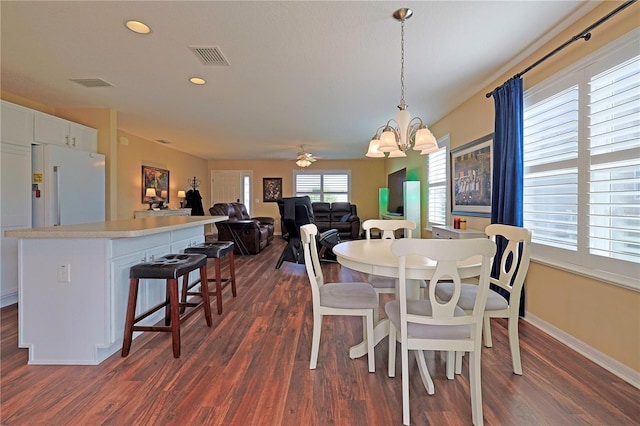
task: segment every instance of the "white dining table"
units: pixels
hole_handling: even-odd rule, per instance
[[[388,239],[366,239],[364,240],[355,240],[342,242],[333,247],[333,252],[340,264],[353,270],[369,274],[395,278],[399,278],[398,258],[391,251],[391,246],[394,240]],[[409,288],[407,294],[411,297],[416,299],[420,298],[419,280],[428,280],[432,277],[436,266],[436,262],[422,257],[416,257],[408,256],[406,267],[407,284]],[[458,263],[458,269],[461,278],[469,278],[479,276],[481,267],[481,256],[475,256]],[[389,334],[389,322],[386,318],[379,321],[374,328],[374,347]],[[350,348],[350,359],[358,358],[367,354],[367,342],[364,341]]]

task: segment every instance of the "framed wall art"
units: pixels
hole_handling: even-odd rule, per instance
[[[153,200],[146,196],[146,192],[147,188],[152,188],[156,190],[156,196],[155,201],[160,202],[169,203],[169,170],[168,170],[142,165],[142,183],[141,187],[142,195],[142,203],[148,203]]]
[[[493,133],[451,150],[450,159],[452,202],[452,214],[489,217],[491,213],[491,203],[493,156]]]
[[[263,202],[275,202],[278,198],[282,197],[282,178],[263,178]]]

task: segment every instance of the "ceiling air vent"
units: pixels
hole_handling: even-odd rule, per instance
[[[77,83],[85,87],[91,88],[96,87],[113,87],[113,85],[101,79],[97,78],[90,78],[86,79],[71,79],[69,80]]]
[[[217,46],[188,46],[192,51],[199,59],[204,65],[217,66],[231,66],[227,60],[221,51]]]

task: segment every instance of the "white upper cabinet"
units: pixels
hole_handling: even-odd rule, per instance
[[[37,142],[65,146],[69,148],[92,152],[97,152],[97,132],[95,129],[65,120],[54,116],[35,111],[34,122],[34,141]]]
[[[0,113],[1,120],[0,129],[2,142],[18,145],[30,146],[32,141],[33,123],[33,110],[4,101],[0,103],[1,108]]]

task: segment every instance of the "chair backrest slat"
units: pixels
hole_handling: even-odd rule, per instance
[[[501,237],[505,239],[507,243],[506,247],[503,252],[500,262],[500,275],[496,279],[492,279],[492,282],[510,292],[513,296],[509,299],[511,303],[518,305],[522,287],[524,283],[530,262],[532,233],[531,231],[525,228],[508,225],[498,224],[491,224],[485,228],[485,233],[493,240],[497,243],[497,239]]]
[[[377,229],[383,232],[382,237],[384,239],[395,239],[395,231],[397,230],[404,229],[404,238],[412,238],[412,231],[416,229],[416,224],[414,221],[402,219],[394,220],[373,219],[369,219],[363,222],[362,226],[365,233],[366,239],[370,239],[371,229]]]
[[[495,253],[496,247],[495,243],[489,239],[444,240],[436,239],[399,239],[393,242],[391,249],[394,255],[399,256],[399,294],[401,318],[406,318],[406,321],[426,324],[445,325],[457,325],[474,323],[477,329],[475,332],[480,332],[481,325],[488,293],[491,259]],[[431,306],[431,313],[427,315],[408,315],[407,311],[406,274],[406,262],[409,257],[421,257],[426,259],[435,260],[437,264],[431,277],[424,276],[429,280],[429,299]],[[478,293],[472,315],[465,317],[455,317],[456,306],[461,295],[461,278],[458,270],[457,263],[475,256],[481,256],[481,268]],[[439,300],[435,294],[435,289],[438,283],[444,281],[453,282],[454,288],[453,296],[447,301]]]

